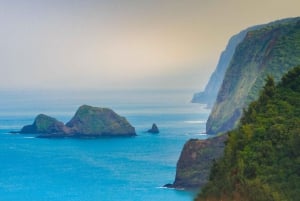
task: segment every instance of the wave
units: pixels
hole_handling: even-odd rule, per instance
[[[159,187],[155,187],[155,188],[160,189],[170,189],[168,187],[160,186]]]
[[[36,138],[31,136],[28,137],[28,136],[23,138],[27,139],[31,139]]]

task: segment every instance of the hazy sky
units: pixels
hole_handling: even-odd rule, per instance
[[[253,25],[265,23],[282,18],[300,16],[300,0],[171,0],[68,0],[0,0],[0,89],[18,88],[57,89],[81,88],[87,89],[134,88],[168,88],[193,89],[197,91],[203,88],[215,67],[221,52],[225,47],[230,37],[243,29]]]

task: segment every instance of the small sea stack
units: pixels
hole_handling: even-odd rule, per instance
[[[156,124],[154,122],[152,125],[152,128],[147,131],[149,133],[158,134],[159,132],[159,130]]]

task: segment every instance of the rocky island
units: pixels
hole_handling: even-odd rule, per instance
[[[94,107],[86,105],[82,105],[76,112],[74,116],[69,122],[65,124],[53,118],[43,114],[38,115],[32,125],[27,125],[23,127],[19,133],[24,134],[38,134],[37,138],[38,137],[46,138],[69,137],[88,137],[117,136],[135,136],[136,134],[135,129],[125,118],[120,116],[111,109],[105,108]]]
[[[147,131],[148,133],[157,134],[159,133],[159,130],[156,124],[154,122],[152,126],[153,127],[150,127],[152,128]]]

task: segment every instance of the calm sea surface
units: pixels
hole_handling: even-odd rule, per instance
[[[207,138],[202,133],[205,129],[205,123],[209,113],[202,105],[188,103],[193,92],[187,91],[125,91],[101,92],[89,91],[53,92],[37,91],[31,92],[13,91],[0,91],[0,98],[0,197],[0,201],[17,201],[21,200],[40,201],[108,201],[170,200],[177,201],[192,200],[195,193],[186,191],[162,188],[164,184],[173,182],[175,175],[177,161],[184,143],[191,138]],[[23,125],[31,124],[37,114],[42,113],[52,116],[66,123],[74,114],[77,108],[83,104],[88,104],[93,106],[108,107],[125,117],[136,129],[138,136],[130,138],[78,139],[41,139],[35,138],[31,135],[23,135],[9,134],[8,131],[19,130]],[[149,134],[144,132],[151,127],[152,123],[156,123],[161,131],[158,135]]]

